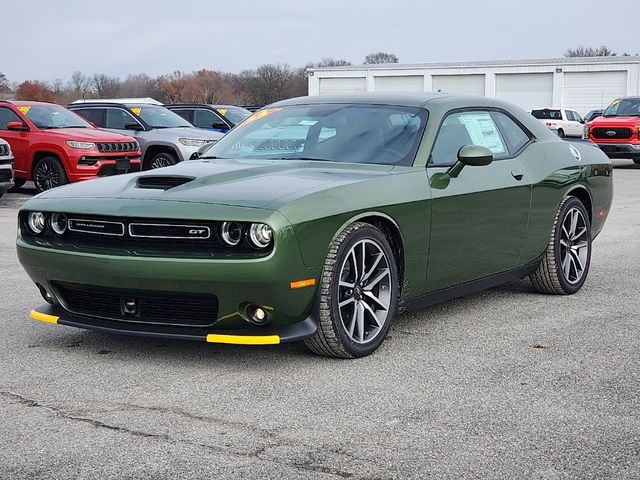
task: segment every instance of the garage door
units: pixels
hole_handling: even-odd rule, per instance
[[[613,99],[627,95],[627,71],[608,71],[606,72],[570,72],[564,74],[564,81],[563,104],[564,108],[578,111],[582,115],[593,109],[605,108]]]
[[[424,76],[421,75],[417,76],[384,76],[374,77],[375,91],[380,92],[397,91],[401,92],[406,91],[424,91]]]
[[[496,74],[496,98],[511,102],[527,110],[552,106],[553,92],[553,73],[529,73],[525,74]]]
[[[485,75],[481,74],[476,74],[472,75],[432,75],[432,90],[435,92],[442,92],[454,94],[464,94],[484,96],[485,94]]]
[[[319,91],[320,95],[335,94],[345,93],[364,92],[366,91],[366,78],[362,77],[345,77],[341,78],[319,78]]]

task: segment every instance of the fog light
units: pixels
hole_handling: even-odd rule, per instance
[[[248,304],[244,310],[245,314],[245,318],[251,323],[257,325],[264,325],[269,321],[269,317],[267,312],[265,308],[259,306],[254,304]]]
[[[45,217],[44,213],[40,212],[30,212],[28,215],[28,221],[27,221],[29,229],[32,233],[38,235],[42,233],[45,227]]]
[[[46,302],[53,305],[56,303],[54,298],[53,295],[48,292],[47,289],[40,284],[37,283],[36,285],[40,291],[41,295]]]

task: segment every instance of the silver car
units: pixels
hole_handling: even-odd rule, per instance
[[[168,166],[194,158],[199,148],[208,143],[216,142],[224,135],[217,132],[197,128],[173,112],[161,106],[149,104],[117,103],[102,101],[83,101],[72,103],[67,107],[97,126],[104,129],[134,137],[139,142],[142,153],[142,170]]]
[[[2,197],[7,190],[13,188],[14,184],[13,162],[14,158],[9,145],[4,139],[0,139],[0,197]]]

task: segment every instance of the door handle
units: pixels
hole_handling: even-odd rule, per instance
[[[523,179],[524,173],[522,170],[512,170],[511,173],[514,179],[518,180],[519,181]]]

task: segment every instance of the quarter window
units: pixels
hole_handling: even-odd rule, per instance
[[[19,122],[24,123],[20,117],[16,113],[9,109],[4,107],[0,109],[0,129],[5,130],[7,129],[7,124],[10,122]]]
[[[529,142],[530,138],[528,134],[512,119],[507,115],[501,112],[494,112],[493,114],[507,144],[511,152],[514,153],[518,151]]]
[[[491,115],[488,111],[466,111],[452,114],[446,117],[440,129],[432,151],[430,164],[436,166],[447,166],[455,163],[460,149],[467,145],[482,145],[491,150],[497,159],[508,155],[508,150]]]

